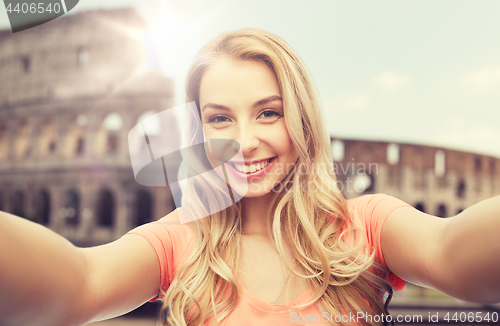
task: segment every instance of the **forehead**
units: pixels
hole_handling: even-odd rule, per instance
[[[263,63],[255,61],[239,61],[228,59],[224,59],[218,61],[205,72],[202,78],[200,86],[200,106],[203,107],[203,104],[210,102],[230,106],[238,106],[253,103],[261,99],[274,95],[281,96],[281,92],[275,75],[273,71]]]

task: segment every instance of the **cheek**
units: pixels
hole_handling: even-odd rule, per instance
[[[283,127],[270,133],[269,138],[272,141],[274,150],[278,154],[283,154],[290,153],[290,151],[293,146],[289,135],[287,129],[283,125]]]

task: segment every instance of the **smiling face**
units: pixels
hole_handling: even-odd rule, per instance
[[[244,160],[232,160],[227,166],[227,175],[231,186],[246,179],[249,187],[244,197],[255,197],[262,196],[268,193],[281,182],[292,169],[297,158],[285,124],[283,103],[279,86],[274,72],[265,65],[256,61],[238,61],[226,59],[219,61],[208,69],[201,80],[199,98],[204,135],[207,140],[214,139],[226,139],[233,140],[239,143]],[[242,195],[238,189],[233,188],[238,193]]]

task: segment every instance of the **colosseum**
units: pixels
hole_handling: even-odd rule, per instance
[[[126,135],[137,123],[147,117],[171,107],[173,102],[173,82],[147,67],[148,56],[140,36],[146,29],[146,25],[133,9],[109,11],[97,11],[65,16],[35,28],[14,34],[9,30],[0,32],[0,177],[0,209],[42,223],[80,246],[94,245],[111,241],[134,227],[162,216],[175,208],[169,187],[144,187],[137,183],[132,172]]]
[[[87,12],[62,17],[33,29],[14,34],[7,30],[0,33],[0,209],[43,224],[80,246],[96,245],[114,240],[136,226],[160,218],[175,208],[171,191],[168,187],[144,187],[136,182],[131,166],[127,134],[140,120],[173,106],[173,83],[159,73],[147,68],[148,55],[140,36],[148,27],[133,9]],[[424,212],[442,217],[448,217],[483,199],[500,194],[500,159],[490,156],[416,144],[332,138],[333,157],[340,187],[347,198],[374,193],[385,193],[398,197]]]
[[[500,194],[500,159],[491,156],[437,147],[403,143],[332,138],[332,148],[335,169],[344,194],[348,198],[370,193],[385,193],[399,198],[425,213],[441,217],[449,217],[457,214],[466,208],[480,201]]]

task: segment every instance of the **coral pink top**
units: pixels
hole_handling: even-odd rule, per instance
[[[301,309],[300,311],[273,305],[259,300],[250,293],[239,283],[241,296],[235,308],[228,317],[225,325],[236,325],[240,326],[253,325],[265,326],[286,325],[326,325],[332,322],[332,317],[320,311],[316,305]],[[174,279],[178,265],[189,256],[193,240],[193,233],[188,225],[173,225],[164,218],[159,220],[140,226],[127,233],[142,235],[153,247],[159,260],[161,277],[161,289],[166,292],[170,282]],[[376,259],[382,266],[386,268],[381,246],[381,232],[384,221],[394,210],[400,207],[405,207],[410,205],[394,197],[383,194],[366,195],[353,199],[347,200],[348,208],[357,213],[359,220],[355,224],[366,232],[368,244],[374,249]],[[298,305],[310,301],[313,296],[312,291],[309,289],[294,300],[283,305]],[[388,282],[397,290],[402,290],[405,285],[405,281],[389,271]],[[149,301],[161,300],[163,296],[162,290],[159,294]]]

